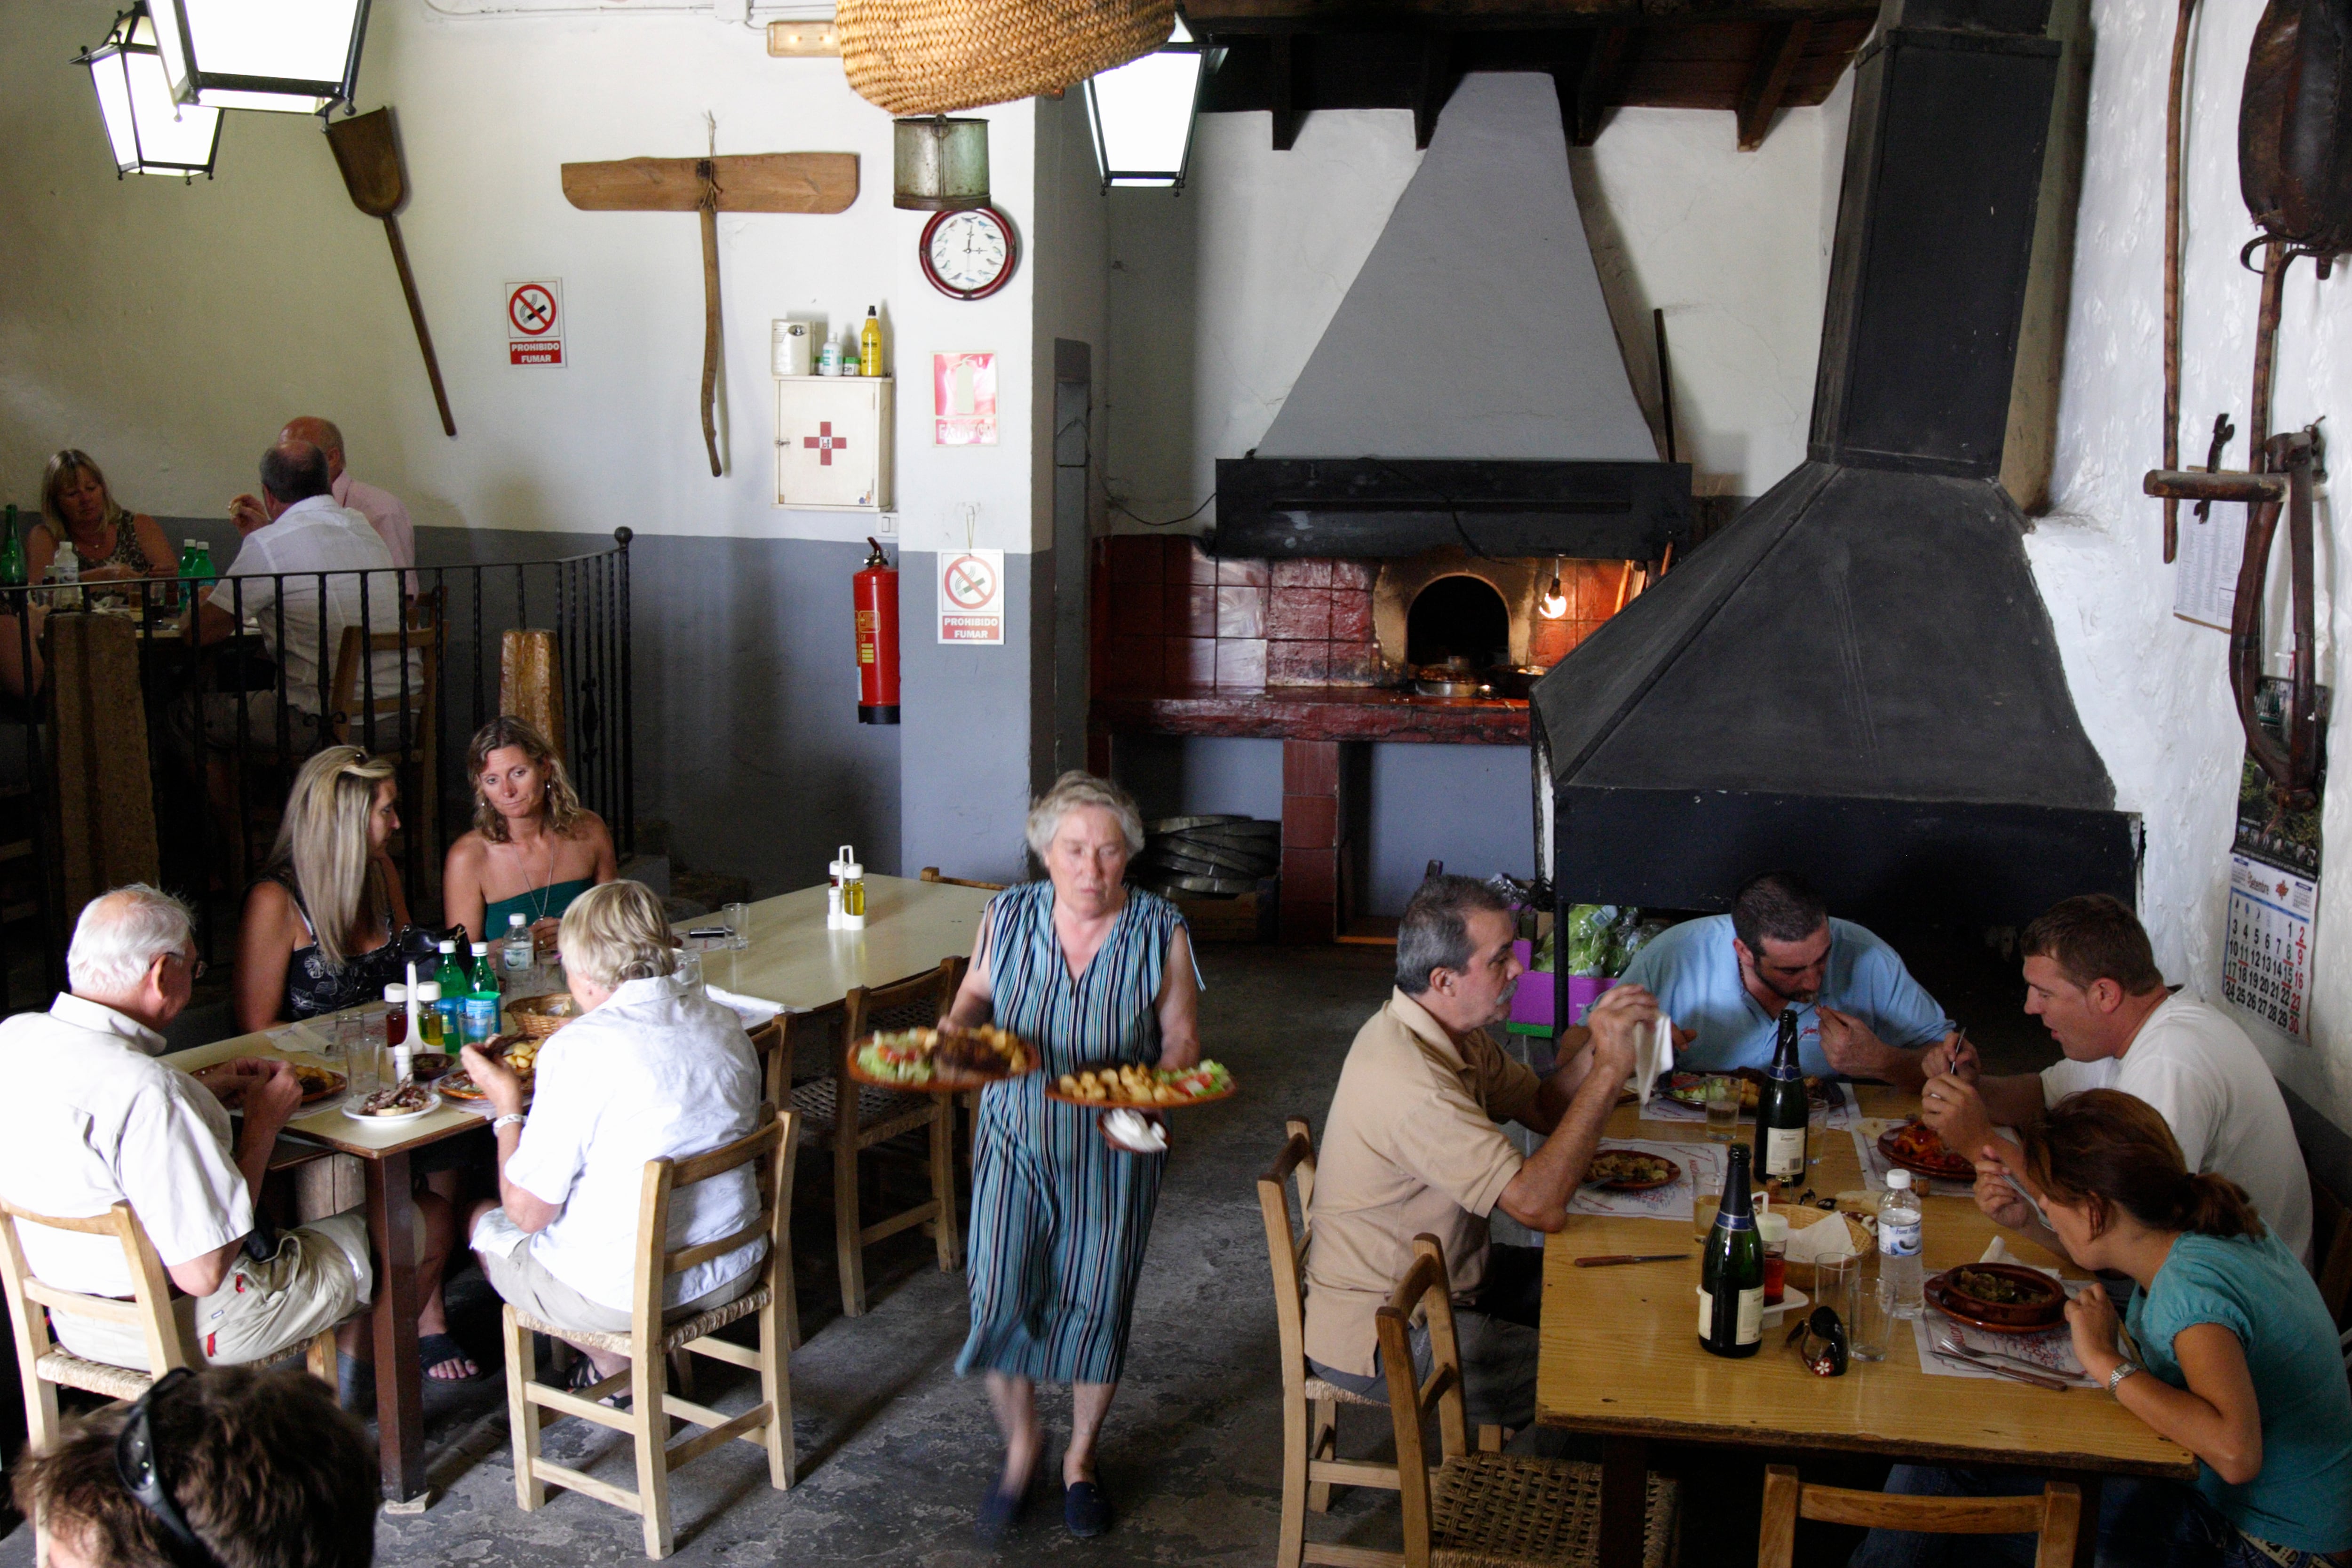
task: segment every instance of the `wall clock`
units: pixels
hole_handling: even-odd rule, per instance
[[[953,299],[969,301],[985,298],[998,291],[1011,279],[1018,261],[1017,245],[1009,218],[990,205],[940,212],[925,225],[918,255],[925,276],[940,291]]]

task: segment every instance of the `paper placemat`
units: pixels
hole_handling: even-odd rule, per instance
[[[1991,1379],[1999,1374],[1937,1355],[1932,1340],[1937,1331],[1948,1330],[1968,1350],[2021,1360],[2068,1382],[2073,1387],[2094,1388],[2101,1386],[2088,1376],[2074,1353],[2071,1330],[2063,1323],[2033,1334],[1999,1334],[1979,1330],[1953,1320],[1930,1306],[1911,1322],[1920,1368],[1931,1375]],[[2072,1295],[2087,1287],[2084,1281],[2061,1281]]]
[[[1673,1183],[1641,1192],[1621,1192],[1580,1185],[1567,1206],[1570,1213],[1623,1217],[1643,1217],[1691,1223],[1699,1182],[1719,1190],[1724,1172],[1722,1151],[1714,1147],[1660,1141],[1611,1140],[1602,1148],[1629,1150],[1655,1154],[1675,1162],[1682,1172]]]
[[[1706,1119],[1705,1108],[1686,1105],[1660,1091],[1642,1107],[1640,1120],[1673,1123],[1703,1123]],[[1831,1131],[1852,1130],[1862,1117],[1853,1085],[1841,1081],[1835,1086],[1841,1092],[1843,1103],[1823,1112],[1814,1126]],[[1755,1113],[1744,1110],[1739,1118],[1740,1122],[1752,1124]]]
[[[1915,1118],[1888,1118],[1857,1117],[1851,1131],[1867,1191],[1885,1192],[1887,1173],[1894,1166],[1878,1146],[1878,1141],[1886,1130],[1902,1126]],[[1914,1173],[1914,1188],[1925,1195],[1953,1195],[1971,1193],[1975,1178],[1963,1181],[1939,1177],[1932,1178]],[[2003,1126],[1993,1129],[1996,1135],[2015,1143],[2021,1141],[2015,1128]]]

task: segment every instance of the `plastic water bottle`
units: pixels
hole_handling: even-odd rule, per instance
[[[503,964],[511,981],[528,974],[535,965],[534,943],[526,917],[521,912],[513,912],[509,916],[509,926],[502,955]]]
[[[53,562],[52,575],[58,586],[54,606],[59,610],[79,609],[82,605],[82,596],[79,587],[81,563],[79,552],[69,541],[60,543]]]
[[[1923,1312],[1923,1210],[1909,1171],[1896,1168],[1888,1173],[1886,1190],[1879,1204],[1877,1234],[1882,1287],[1889,1292],[1891,1315],[1902,1319],[1916,1319]]]

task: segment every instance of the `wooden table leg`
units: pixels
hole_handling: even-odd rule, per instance
[[[1603,1470],[1599,1548],[1599,1568],[1641,1568],[1643,1558],[1649,1443],[1641,1437],[1604,1436],[1601,1447]]]
[[[378,1267],[373,1325],[383,1494],[389,1502],[400,1503],[422,1497],[426,1489],[416,1319],[420,1307],[409,1155],[404,1151],[365,1162],[368,1219]]]

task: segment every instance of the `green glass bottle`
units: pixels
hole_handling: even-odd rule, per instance
[[[1761,1346],[1764,1285],[1763,1248],[1750,1203],[1749,1147],[1737,1142],[1728,1148],[1728,1171],[1721,1204],[1706,1242],[1698,1296],[1698,1332],[1702,1347],[1713,1354],[1737,1358],[1755,1355]]]
[[[1775,1054],[1760,1090],[1756,1116],[1756,1171],[1766,1181],[1777,1180],[1790,1187],[1801,1186],[1807,1169],[1810,1107],[1800,1060],[1798,1016],[1793,1008],[1780,1014]]]
[[[5,537],[0,537],[0,587],[23,587],[27,584],[28,574],[26,552],[17,526],[17,508],[12,503],[5,508]]]

